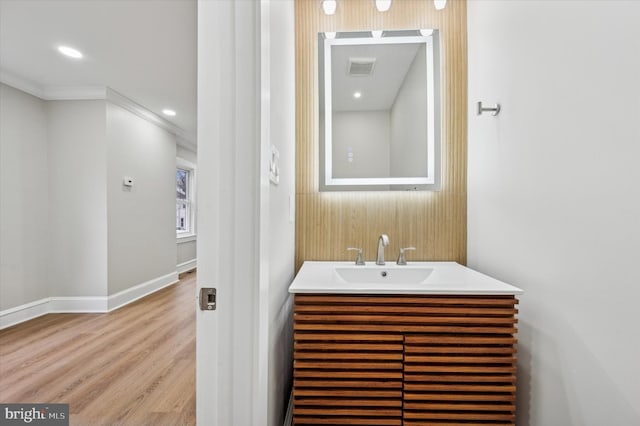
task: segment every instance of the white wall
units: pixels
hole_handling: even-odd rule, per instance
[[[176,265],[177,254],[174,218],[176,144],[173,134],[106,100],[84,100],[44,101],[8,86],[0,85],[0,110],[1,203],[0,218],[0,317],[3,327],[52,311],[91,311],[109,309],[177,280]],[[121,179],[124,175],[133,177],[135,182],[131,192],[123,188]],[[110,299],[106,297],[145,283],[149,285]],[[185,247],[183,255],[195,257],[195,247]]]
[[[390,116],[391,137],[390,156],[390,176],[405,177],[420,177],[427,176],[427,128],[427,92],[424,88],[426,72],[426,48],[422,45],[417,52],[391,109]]]
[[[191,163],[196,164],[197,164],[197,153],[178,145],[177,147],[176,145],[176,157],[181,158]]]
[[[49,148],[49,206],[50,212],[49,233],[51,240],[49,261],[50,275],[50,292],[52,296],[107,296],[107,149],[105,135],[105,121],[106,100],[89,101],[47,101]]]
[[[290,202],[295,204],[295,73],[294,42],[294,6],[292,1],[273,1],[269,3],[270,31],[270,143],[277,147],[280,157],[280,181],[278,185],[269,184],[269,223],[268,227],[269,285],[269,308],[268,409],[268,425],[282,425],[292,385],[293,317],[293,298],[288,292],[288,288],[294,277],[295,240],[294,235],[295,230],[293,212],[290,208]]]
[[[519,305],[518,425],[640,425],[640,340],[638,336],[637,302],[640,297],[640,201],[638,161],[640,154],[640,1],[502,1],[469,1],[468,6],[469,86],[468,263],[472,267],[525,289]],[[473,106],[479,99],[487,103],[500,102],[503,109],[498,117],[474,115]]]
[[[197,258],[197,244],[196,240],[190,240],[185,242],[177,241],[176,265],[191,261]]]
[[[109,295],[126,289],[176,272],[175,195],[176,137],[163,129],[112,103],[107,103],[106,111],[108,155],[107,183],[108,201],[106,208],[108,220],[108,283]],[[124,175],[133,178],[135,184],[129,188],[122,185]]]
[[[49,213],[47,119],[45,101],[0,83],[0,310],[6,309],[44,298],[49,297],[48,284],[50,279],[47,266],[49,254]]]
[[[351,112],[343,111],[333,113],[332,122],[333,178],[389,177],[389,156],[391,129],[390,111],[355,111]],[[348,161],[349,152],[353,153],[353,162]]]

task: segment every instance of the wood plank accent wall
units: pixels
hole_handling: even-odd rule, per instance
[[[431,0],[394,0],[389,11],[382,13],[377,11],[373,0],[339,0],[336,14],[327,17],[322,11],[320,0],[295,0],[296,94],[296,271],[307,260],[348,260],[354,257],[345,247],[363,247],[366,261],[375,259],[378,235],[386,232],[392,242],[386,251],[388,260],[396,257],[400,247],[415,246],[418,250],[407,253],[408,260],[452,260],[465,264],[466,260],[467,50],[466,15],[466,0],[450,0],[443,11],[436,11]],[[319,143],[317,63],[317,33],[327,31],[352,31],[370,29],[413,29],[436,28],[440,30],[441,39],[443,112],[442,117],[442,190],[438,192],[347,192],[330,193],[318,191]]]

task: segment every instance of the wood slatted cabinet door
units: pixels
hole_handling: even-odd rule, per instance
[[[375,322],[362,321],[357,314],[376,312],[368,299],[346,299],[340,296],[327,298],[310,295],[296,295],[294,314],[294,425],[402,425],[403,336],[399,333],[376,329]],[[345,310],[354,315],[349,319],[344,318]]]
[[[513,425],[515,421],[516,361],[515,317],[517,300],[513,297],[497,297],[494,304],[487,303],[477,304],[477,299],[460,297],[457,304],[447,305],[438,315],[442,317],[451,316],[451,324],[462,325],[460,329],[445,333],[413,334],[405,335],[404,368],[404,393],[403,416],[405,425],[459,424],[490,425]],[[484,327],[482,332],[472,331]]]
[[[295,298],[294,317],[294,425],[452,425],[512,425],[515,420],[516,325],[517,301],[514,296],[499,296],[343,295],[297,294]]]

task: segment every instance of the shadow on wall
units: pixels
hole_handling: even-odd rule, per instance
[[[600,425],[610,424],[611,419],[615,419],[617,425],[640,425],[640,414],[630,401],[625,400],[624,394],[607,374],[601,363],[594,355],[565,318],[558,317],[543,308],[537,307],[544,312],[545,324],[553,324],[553,330],[549,332],[531,323],[520,320],[518,335],[517,403],[516,424],[520,426],[555,425],[569,426]],[[596,406],[580,401],[601,401]],[[531,412],[531,407],[537,407],[537,412]],[[563,335],[561,342],[556,338]]]
[[[531,425],[530,416],[530,401],[532,373],[532,360],[531,347],[533,327],[519,319],[518,333],[517,334],[518,340],[517,355],[518,359],[517,368],[517,386],[516,409],[516,425]]]
[[[289,294],[277,311],[275,315],[276,320],[274,321],[275,327],[271,332],[270,336],[272,351],[270,358],[271,367],[270,371],[280,377],[288,377],[287,380],[276,379],[269,377],[269,384],[273,387],[271,395],[276,395],[279,400],[273,408],[279,411],[275,413],[276,424],[283,424],[292,387],[293,355],[293,296]],[[275,416],[269,416],[272,420]]]

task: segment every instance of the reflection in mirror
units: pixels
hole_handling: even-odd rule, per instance
[[[384,31],[381,36],[366,32],[320,33],[318,39],[320,135],[320,191],[370,190],[440,190],[440,103],[438,30],[407,31]]]

